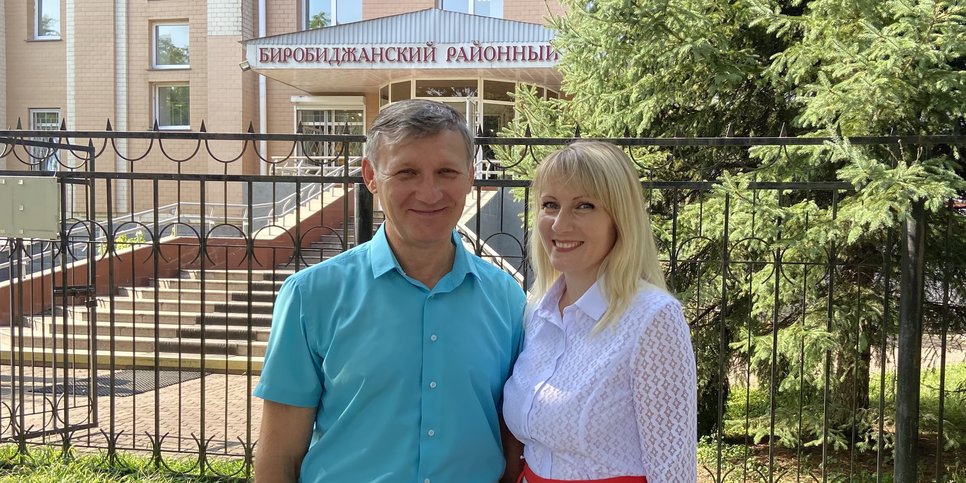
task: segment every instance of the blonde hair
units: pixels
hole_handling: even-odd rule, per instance
[[[602,262],[598,272],[607,309],[593,330],[595,334],[613,323],[624,313],[644,281],[666,291],[666,286],[639,179],[627,155],[618,147],[610,143],[581,141],[574,143],[547,156],[537,167],[532,184],[531,212],[535,218],[540,210],[540,198],[545,186],[564,184],[579,189],[599,202],[599,206],[609,214],[617,232],[615,244]],[[534,301],[547,293],[560,274],[551,264],[549,256],[534,228],[530,235],[530,260],[535,272]]]

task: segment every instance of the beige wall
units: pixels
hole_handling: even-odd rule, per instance
[[[114,0],[80,0],[83,6],[75,2],[75,18],[76,24],[73,30],[75,38],[74,85],[73,89],[74,99],[73,119],[68,121],[68,129],[89,130],[101,130],[105,129],[107,119],[115,119],[115,65],[114,60],[115,48],[114,35],[105,35],[104,26],[114,26]]]
[[[7,67],[6,112],[7,124],[14,128],[20,119],[23,129],[29,129],[29,108],[48,108],[61,110],[61,116],[66,115],[66,65],[65,42],[61,40],[51,40],[37,41],[33,40],[32,16],[33,12],[33,2],[25,1],[4,1],[6,31],[6,63]],[[62,8],[62,35],[65,29],[63,22],[66,14]]]
[[[153,88],[159,83],[187,82],[191,90],[191,129],[197,132],[203,119],[209,132],[240,132],[259,125],[258,75],[237,68],[245,56],[240,42],[256,35],[257,0],[72,0],[74,25],[68,29],[67,0],[62,0],[61,28],[63,41],[32,41],[32,0],[9,0],[0,4],[3,21],[0,27],[0,127],[15,126],[19,118],[24,129],[29,128],[29,108],[58,108],[64,118],[71,107],[73,116],[68,129],[101,130],[109,118],[116,128],[119,115],[126,130],[139,131],[154,127]],[[151,68],[152,29],[155,22],[187,20],[190,26],[190,70],[159,70]],[[275,81],[267,80],[267,132],[292,133],[295,126],[291,96],[311,94]],[[133,164],[134,172],[225,172],[221,163],[209,158],[203,145],[191,162],[176,165],[162,156],[156,142],[149,156]],[[300,0],[267,0],[267,36],[298,31]],[[557,2],[541,0],[504,0],[504,18],[542,24],[548,15],[563,12]],[[369,19],[432,8],[434,0],[363,0],[363,19]],[[195,142],[167,142],[163,148],[173,158],[187,157],[195,150]],[[346,92],[342,95],[364,95],[367,125],[378,113],[377,92]],[[114,26],[125,17],[115,18],[116,1],[125,1],[127,36],[115,44]],[[258,173],[258,163],[251,148],[240,163],[233,163],[228,172]],[[237,156],[238,146],[212,143],[214,154],[223,158]],[[133,140],[126,143],[127,156],[140,156],[151,143]],[[76,53],[71,63],[73,84],[68,86],[67,34],[71,32]],[[291,151],[291,143],[271,143],[269,154],[280,155]],[[134,187],[138,208],[149,203],[146,187]],[[98,160],[98,170],[115,168],[114,157],[105,156]],[[126,51],[127,58],[120,71],[114,60],[117,51]],[[124,76],[126,67],[126,100],[118,107],[118,98],[124,99],[125,90],[117,76]],[[197,189],[181,190],[182,197],[198,197]],[[122,161],[118,169],[133,169]],[[179,190],[172,186],[165,192],[176,194]]]
[[[435,3],[433,0],[401,0],[397,1],[387,0],[373,0],[367,1],[363,0],[363,19],[370,19],[388,16],[421,10],[434,7]]]
[[[553,15],[560,15],[564,13],[564,9],[557,1],[533,0],[504,0],[504,18],[512,20],[541,24],[547,24],[546,19]]]

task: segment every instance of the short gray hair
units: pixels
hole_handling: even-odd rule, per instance
[[[384,146],[397,144],[406,140],[434,136],[445,131],[454,131],[462,137],[466,148],[466,161],[469,166],[473,157],[474,141],[463,116],[450,106],[439,102],[421,99],[412,99],[392,103],[381,111],[370,128],[364,154],[375,167],[379,164],[375,157]]]

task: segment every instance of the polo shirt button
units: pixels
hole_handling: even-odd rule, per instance
[[[430,483],[430,479],[429,478],[425,478],[427,479],[424,479],[424,483]]]
[[[432,334],[430,337],[430,340],[434,342],[437,341],[438,338],[436,334]]]
[[[435,381],[431,381],[429,385],[429,386],[431,389],[435,389],[437,387],[437,383]]]
[[[435,435],[435,431],[433,429],[429,429],[431,430],[428,430],[427,435],[430,437],[434,437]]]

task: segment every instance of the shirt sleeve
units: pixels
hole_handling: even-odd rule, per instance
[[[659,308],[642,336],[641,345],[632,361],[634,404],[648,483],[683,482],[694,483],[697,478],[697,398],[695,357],[688,327],[678,302],[672,301]]]
[[[291,277],[285,281],[280,289],[273,308],[272,325],[260,379],[252,395],[266,400],[299,407],[317,407],[321,397],[323,383],[321,368],[322,359],[311,342],[303,315],[303,303],[302,294],[298,282]]]

